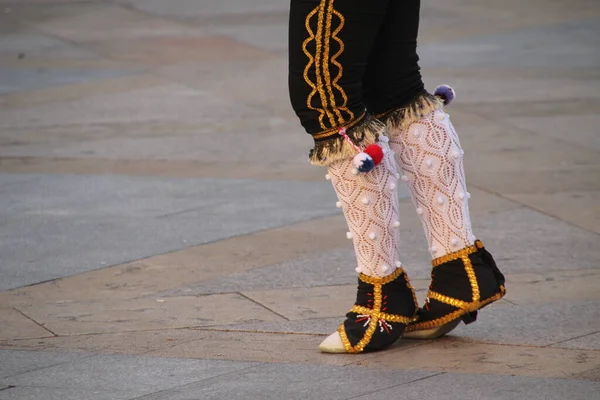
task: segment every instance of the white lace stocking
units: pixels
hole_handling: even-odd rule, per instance
[[[401,266],[397,257],[398,253],[399,233],[397,182],[399,175],[396,169],[393,154],[388,145],[384,141],[388,139],[383,137],[379,143],[384,150],[384,158],[380,164],[368,173],[358,173],[354,168],[351,160],[344,160],[335,162],[329,166],[328,173],[339,200],[337,206],[342,208],[349,228],[348,238],[353,240],[354,247],[358,264],[357,271],[369,276],[380,277],[387,276]]]
[[[432,258],[436,258],[472,245],[475,239],[472,232],[468,206],[469,193],[467,192],[462,157],[463,153],[458,136],[446,113],[441,110],[437,110],[407,127],[390,132],[390,147],[396,154],[396,158],[404,174],[402,178],[407,184],[417,211],[421,219],[429,245]]]

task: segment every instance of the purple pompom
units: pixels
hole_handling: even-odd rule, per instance
[[[449,105],[451,102],[455,97],[455,93],[453,89],[449,86],[444,84],[439,86],[435,89],[434,94],[442,99],[445,106]]]

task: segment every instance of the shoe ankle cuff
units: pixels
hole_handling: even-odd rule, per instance
[[[483,248],[483,244],[480,240],[476,240],[474,245],[466,247],[457,251],[439,257],[432,260],[432,266],[435,267],[464,257],[468,257],[471,254],[476,253],[479,249]]]

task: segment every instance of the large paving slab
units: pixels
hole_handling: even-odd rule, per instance
[[[227,14],[244,15],[259,13],[266,13],[277,12],[286,13],[288,9],[288,5],[277,0],[258,0],[251,3],[244,3],[237,0],[212,0],[204,1],[200,7],[194,0],[175,0],[171,3],[166,3],[160,0],[117,0],[121,3],[129,4],[135,8],[145,11],[152,14],[163,16],[168,16],[185,19],[200,16],[211,16]]]
[[[600,331],[598,298],[589,301],[581,300],[562,301],[540,305],[499,306],[495,305],[480,311],[477,323],[470,326],[461,325],[452,335],[465,340],[471,340],[478,343],[494,343],[518,345],[548,346],[574,338],[588,335]],[[580,344],[579,348],[593,350]]]
[[[268,400],[289,399],[347,399],[420,380],[435,375],[429,372],[406,371],[371,371],[353,367],[310,366],[304,365],[272,364],[253,368],[241,373],[234,378],[228,377],[219,378],[198,384],[192,384],[180,389],[154,395],[148,396],[147,400],[182,400],[194,398],[205,399],[239,398]]]
[[[54,333],[60,335],[67,335],[97,333],[177,328],[261,321],[286,320],[282,316],[247,298],[236,294],[222,294],[200,297],[193,296],[162,298],[151,298],[108,302],[104,301],[58,302],[28,307],[21,307],[20,311]]]
[[[59,4],[25,4],[28,2],[21,2],[17,5],[12,5],[9,16],[36,28],[37,30],[70,42],[84,43],[122,39],[126,37],[132,39],[162,37],[197,37],[206,36],[206,32],[199,26],[184,25],[180,23],[157,16],[155,17],[108,2],[102,1],[75,1],[70,4],[63,2]]]
[[[6,350],[0,350],[2,362],[0,365],[0,378],[7,378],[42,369],[75,361],[78,361],[90,356],[90,354],[60,353],[51,353],[47,352],[41,353],[30,351]]]
[[[548,379],[486,375],[475,376],[447,373],[427,379],[388,389],[383,389],[372,394],[354,397],[358,400],[375,400],[385,398],[394,398],[400,396],[404,399],[415,400],[423,399],[425,394],[430,399],[465,400],[495,400],[519,398],[526,393],[528,399],[537,400],[590,399],[595,397],[600,389],[600,384],[582,381],[561,379]]]
[[[477,343],[459,338],[452,338],[448,337],[417,346],[406,346],[386,352],[375,358],[360,360],[355,364],[375,368],[408,369],[466,373],[471,374],[481,374],[540,377],[549,378],[573,378],[577,375],[597,370],[600,362],[600,353],[596,351],[584,350],[571,350],[518,345],[504,345]]]
[[[332,235],[332,231],[338,232],[343,230],[343,219],[338,216],[298,223],[280,228],[249,234],[151,257],[125,264],[76,275],[37,285],[0,293],[2,304],[8,306],[26,306],[38,303],[84,301],[114,299],[129,299],[142,297],[159,293],[206,280],[215,279],[229,274],[278,263],[301,256],[310,251],[319,251],[323,249],[347,245],[348,241],[343,235]]]
[[[530,68],[540,68],[550,66],[554,68],[594,68],[598,66],[598,52],[595,45],[596,38],[600,32],[597,19],[590,19],[514,30],[505,33],[481,36],[457,41],[448,41],[426,44],[420,47],[420,59],[424,67],[433,66],[437,67],[444,66],[456,68],[465,67],[491,67],[500,68],[507,67]],[[530,51],[535,46],[536,51]]]
[[[33,387],[20,386],[16,387],[8,387],[4,389],[0,389],[0,400],[33,400],[42,398],[46,400],[78,400],[82,399],[91,400],[131,400],[143,396],[142,392],[131,391],[97,390],[65,388]]]
[[[187,360],[165,359],[159,360],[154,358],[140,357],[128,357],[116,355],[99,355],[85,358],[61,365],[50,366],[41,370],[29,372],[2,379],[0,384],[24,387],[46,387],[58,389],[82,389],[102,391],[108,389],[117,391],[135,392],[138,396],[164,390],[245,369],[257,364],[252,363],[220,361]],[[125,375],[129,379],[122,379]]]
[[[105,176],[37,176],[9,178],[10,188],[2,188],[2,219],[4,223],[1,229],[3,259],[1,288],[7,289],[116,264],[203,243],[322,216],[337,212],[331,205],[336,198],[326,181],[312,183],[264,182],[245,180],[177,180],[125,177],[117,178]],[[74,247],[64,246],[69,241]]]

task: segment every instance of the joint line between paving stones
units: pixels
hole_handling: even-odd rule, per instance
[[[441,373],[436,373],[428,376],[416,379],[406,382],[391,386],[379,389],[368,393],[364,393],[360,395],[344,399],[345,400],[359,399],[364,396],[370,395],[376,393],[406,385],[414,383],[432,378],[442,375],[446,374],[446,372],[439,372]]]
[[[290,321],[290,319],[279,313],[266,306],[255,300],[240,292],[236,292],[236,293],[245,298],[249,300],[263,308],[273,313],[274,314],[279,316],[283,318],[287,321]]]
[[[30,317],[20,310],[16,308],[13,307],[13,309],[24,317],[31,321],[43,329],[47,331],[53,335],[55,337],[59,336],[59,335],[49,329],[42,324],[36,321]]]
[[[327,336],[327,334],[316,333],[302,332],[289,332],[261,330],[252,330],[248,329],[244,330],[239,330],[223,328],[199,327],[197,328],[190,328],[190,329],[202,331],[220,332],[235,333],[259,333],[263,334],[290,335],[313,336]]]
[[[567,339],[552,343],[541,347],[549,347],[557,345],[563,343],[582,338],[592,335],[600,333],[600,331],[594,331],[589,333],[577,336]],[[579,349],[588,351],[591,349]],[[576,349],[571,349],[574,350],[578,350]]]
[[[508,201],[518,204],[524,208],[531,210],[554,219],[565,223],[571,226],[582,230],[588,233],[594,234],[596,236],[600,236],[598,233],[581,226],[545,211],[511,198],[493,190],[491,190],[481,186],[469,183],[468,186],[471,186],[488,194],[494,195]]]

